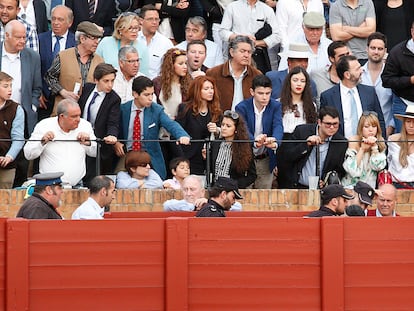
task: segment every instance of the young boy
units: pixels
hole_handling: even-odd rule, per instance
[[[4,141],[0,141],[0,188],[11,189],[14,181],[16,166],[14,161],[24,144],[24,127],[25,121],[24,112],[20,105],[10,99],[12,92],[12,77],[4,72],[0,72],[0,120],[2,121],[0,125],[0,139]]]
[[[163,185],[165,189],[181,189],[185,177],[189,176],[190,172],[190,163],[188,159],[182,157],[178,157],[171,160],[170,163],[169,167],[172,173],[173,177],[172,179],[168,179],[163,182]]]

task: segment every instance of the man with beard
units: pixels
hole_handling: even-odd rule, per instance
[[[387,137],[394,132],[395,124],[392,111],[392,89],[383,87],[382,82],[381,75],[385,67],[384,58],[387,51],[387,39],[384,34],[378,32],[374,32],[367,38],[367,48],[368,62],[362,67],[363,71],[361,78],[361,83],[367,85],[374,87],[379,100],[385,121],[386,129],[386,136],[383,132],[383,137]]]
[[[230,178],[224,177],[219,177],[212,188],[209,190],[209,194],[210,198],[206,204],[197,212],[196,217],[225,217],[225,211],[229,210],[235,202],[235,199],[243,199],[238,189],[237,181]]]
[[[357,58],[352,55],[348,55],[341,58],[338,63],[336,69],[340,82],[339,84],[334,86],[321,94],[320,101],[321,108],[327,106],[333,106],[338,110],[339,114],[340,124],[339,133],[347,138],[356,135],[359,119],[364,111],[375,111],[380,122],[382,132],[385,133],[385,126],[384,119],[380,104],[374,88],[373,87],[359,84],[361,80],[362,68]]]

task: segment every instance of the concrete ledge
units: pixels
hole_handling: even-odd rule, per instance
[[[245,199],[241,201],[244,211],[310,211],[319,208],[319,192],[315,190],[293,190],[289,189],[253,190],[245,189],[240,191]],[[162,203],[169,199],[182,199],[181,192],[173,190],[118,190],[116,198],[111,205],[111,211],[163,211]],[[25,190],[14,190],[0,189],[0,217],[14,217],[24,201]],[[62,198],[61,213],[66,219],[70,219],[73,212],[88,196],[88,190],[65,190]],[[408,190],[399,190],[397,210],[400,215],[405,216],[414,216],[414,191]]]

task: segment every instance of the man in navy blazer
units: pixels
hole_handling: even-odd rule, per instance
[[[321,107],[329,106],[333,106],[339,111],[340,127],[338,132],[348,138],[356,134],[357,130],[357,122],[355,125],[352,119],[352,110],[356,108],[358,120],[364,111],[372,111],[376,113],[378,117],[382,131],[382,135],[386,135],[384,118],[380,104],[374,87],[360,84],[362,72],[362,69],[356,57],[352,55],[348,55],[341,58],[338,62],[336,68],[340,83],[323,92],[320,97]],[[350,90],[354,92],[352,99]],[[356,102],[356,107],[353,106]]]
[[[163,180],[166,178],[166,169],[163,156],[160,145],[158,141],[160,128],[163,127],[176,139],[178,143],[188,145],[190,142],[190,138],[187,132],[176,122],[170,119],[162,106],[153,102],[154,86],[153,81],[144,76],[140,76],[134,79],[132,86],[132,91],[134,100],[121,105],[120,131],[119,140],[126,140],[124,143],[119,141],[115,144],[115,152],[119,157],[123,157],[126,151],[132,150],[133,125],[134,119],[138,110],[144,111],[140,113],[141,133],[141,148],[146,150],[151,155],[151,166]],[[156,140],[154,141],[144,141],[146,140]]]
[[[250,90],[252,97],[241,102],[235,107],[236,111],[245,119],[249,134],[249,139],[255,141],[253,148],[257,177],[254,183],[254,188],[259,189],[270,189],[273,181],[273,171],[276,166],[276,157],[275,152],[283,137],[283,125],[281,103],[271,98],[272,84],[269,78],[264,75],[259,75],[254,78],[252,82],[252,86]],[[261,129],[256,129],[256,120],[260,118]]]
[[[100,151],[100,173],[97,172],[96,158],[87,156],[86,161],[86,174],[83,179],[84,185],[88,186],[90,181],[97,175],[110,175],[114,173],[114,164],[115,156],[113,148],[119,134],[120,112],[121,99],[113,89],[113,84],[117,70],[110,64],[102,63],[96,66],[93,74],[95,83],[86,83],[78,102],[81,109],[81,116],[92,124],[96,138],[102,139]]]
[[[38,112],[38,119],[40,120],[49,117],[52,111],[54,103],[54,96],[52,95],[44,78],[47,71],[50,67],[55,56],[53,52],[56,42],[56,36],[60,36],[64,37],[60,41],[60,49],[58,52],[75,46],[76,44],[74,33],[70,32],[69,29],[73,21],[73,14],[71,9],[63,5],[58,5],[52,9],[51,18],[51,30],[43,33],[39,33],[39,50],[41,62],[42,90],[42,95],[40,98],[40,109]]]

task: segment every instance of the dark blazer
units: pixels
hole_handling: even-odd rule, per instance
[[[33,3],[35,16],[36,24],[36,29],[38,34],[48,31],[48,21],[47,16],[45,3],[41,0],[34,0]]]
[[[275,99],[279,99],[280,97],[284,81],[288,74],[288,69],[284,69],[286,70],[278,71],[268,71],[266,74],[267,77],[271,79],[272,83],[272,92],[271,97]],[[315,99],[317,98],[317,88],[315,83],[311,78],[310,82],[311,86],[312,98]]]
[[[43,95],[48,99],[50,98],[50,91],[47,84],[44,79],[45,74],[50,67],[52,63],[53,59],[53,55],[52,53],[53,49],[52,42],[52,31],[49,31],[39,34],[39,51],[41,63],[42,88]],[[67,37],[65,49],[67,49],[76,46],[76,43],[74,33],[69,31]]]
[[[286,157],[278,160],[285,162],[291,168],[291,174],[286,174],[284,180],[279,180],[279,187],[284,188],[298,188],[298,183],[301,172],[309,157],[314,146],[308,146],[306,140],[310,135],[315,135],[317,124],[304,124],[302,125],[298,125],[293,132],[291,140],[296,140],[299,142],[286,142],[282,144],[283,153]],[[342,165],[344,161],[345,153],[348,147],[348,143],[343,135],[336,133],[332,138],[329,144],[329,148],[326,157],[322,171],[322,178],[323,180],[329,171],[336,170],[341,179],[345,174],[345,171]]]
[[[268,135],[270,137],[275,137],[279,146],[283,137],[283,125],[281,103],[271,98],[270,101],[266,108],[265,112],[263,114],[262,124],[263,128],[263,133]],[[253,97],[250,98],[239,103],[236,107],[236,111],[241,115],[242,115],[246,122],[249,134],[249,139],[254,141],[255,121],[255,117],[254,108]],[[270,157],[270,172],[274,169],[276,165],[276,156],[273,150],[265,148],[267,153]]]
[[[77,27],[80,22],[85,21],[90,21],[104,28],[104,35],[107,36],[111,35],[113,31],[113,18],[115,18],[116,11],[115,8],[115,0],[98,0],[98,4],[96,9],[95,14],[90,20],[89,15],[89,9],[88,0],[66,0],[65,3],[66,6],[72,9],[74,17],[73,23],[71,27],[71,31],[75,32]]]
[[[39,99],[41,93],[42,83],[41,85],[40,64],[40,57],[38,53],[29,48],[25,48],[20,52],[21,72],[21,103],[19,103],[23,108],[25,112],[26,128],[27,134],[31,134],[37,122],[37,111],[35,111],[33,107],[37,110],[40,104]],[[0,44],[0,55],[3,55],[3,44]],[[1,69],[1,61],[0,63],[0,71]]]
[[[386,133],[385,128],[385,124],[383,115],[381,107],[374,87],[360,84],[357,87],[363,111],[375,111],[378,115],[378,117],[383,135]],[[338,132],[342,135],[344,135],[344,121],[341,98],[340,89],[340,85],[338,84],[327,90],[321,93],[320,100],[320,107],[329,106],[333,106],[338,110],[340,118],[340,127]]]
[[[230,177],[238,182],[238,187],[242,189],[246,188],[250,185],[255,182],[257,176],[256,171],[255,164],[252,155],[252,159],[249,166],[248,170],[242,173],[238,173],[235,169],[235,166],[237,166],[237,159],[232,159],[230,166]],[[215,181],[215,164],[218,154],[221,142],[224,140],[220,139],[218,140],[214,140],[211,144],[211,163],[210,165],[213,176],[212,180]],[[254,152],[251,150],[252,154]]]
[[[177,139],[181,137],[189,137],[186,131],[176,122],[170,119],[164,111],[164,108],[160,105],[156,103],[152,103],[150,107],[144,109],[143,140],[158,140],[159,136],[159,131],[161,127],[164,127],[173,137]],[[142,147],[151,155],[151,163],[153,168],[163,180],[166,178],[166,169],[164,159],[159,142],[155,141],[151,141],[147,142],[143,142]],[[120,132],[119,139],[128,139],[128,130],[131,113],[131,107],[133,100],[121,105]]]
[[[121,100],[114,90],[106,94],[98,112],[95,122],[94,128],[94,132],[97,138],[103,138],[108,135],[119,136],[120,110],[120,106]],[[102,143],[100,151],[101,170],[100,174],[112,174],[113,170],[114,156],[115,156],[113,146]],[[78,101],[82,114],[83,114],[86,104],[88,98],[95,88],[95,84],[91,83],[88,83],[84,86],[82,94]],[[90,179],[97,175],[96,168],[96,158],[87,157],[87,172],[84,180],[88,183]]]

